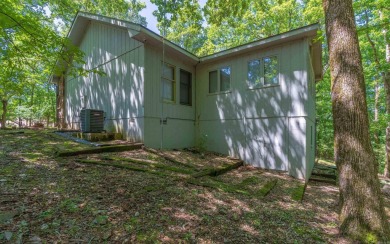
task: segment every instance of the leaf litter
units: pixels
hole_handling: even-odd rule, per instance
[[[284,173],[259,169],[249,166],[244,166],[215,177],[205,176],[198,179],[194,182],[191,173],[222,167],[234,162],[230,158],[214,153],[199,153],[193,150],[163,151],[167,155],[184,163],[179,165],[155,154],[143,150],[85,155],[63,158],[56,157],[54,152],[60,150],[85,149],[89,146],[79,144],[54,135],[53,131],[45,130],[36,131],[26,130],[22,133],[9,134],[0,131],[0,242],[75,242],[79,243],[100,242],[130,242],[147,243],[151,242],[216,243],[228,242],[253,243],[265,242],[276,243],[327,242],[347,243],[351,241],[340,236],[337,226],[338,221],[337,206],[338,189],[333,185],[317,182],[309,182],[302,202],[294,200],[294,192],[302,188],[302,182],[288,176]],[[389,207],[390,200],[386,197],[385,201]]]

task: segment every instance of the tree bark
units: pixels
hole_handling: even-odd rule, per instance
[[[369,135],[369,126],[364,77],[352,5],[352,0],[323,0],[323,5],[325,16],[326,32],[329,50],[330,69],[332,84],[332,105],[335,145],[335,159],[339,175],[340,201],[340,229],[342,233],[358,240],[365,242],[369,240],[389,240],[389,228],[385,214],[378,176],[378,165],[375,158]]]
[[[30,100],[30,107],[32,110],[32,108],[34,104],[34,98],[35,84],[32,85],[32,90]],[[32,115],[30,112],[29,123],[30,128],[32,125]]]
[[[388,125],[386,129],[386,162],[385,167],[384,176],[390,178],[390,122],[388,122]],[[390,72],[387,70],[385,70],[383,78],[386,91],[386,104],[387,120],[389,120],[390,114]],[[388,30],[384,27],[383,31],[386,47],[386,63],[390,65],[390,41],[387,34]],[[384,18],[382,12],[380,12],[380,16],[381,20]]]
[[[374,123],[377,124],[379,120],[379,107],[380,89],[379,83],[376,79],[375,84],[375,92],[374,109]],[[379,136],[379,132],[377,128],[378,127],[375,127],[374,136],[374,140],[376,145],[378,145],[380,143]]]
[[[2,110],[1,123],[1,129],[5,129],[6,127],[6,116],[7,112],[8,100],[6,99],[2,99],[2,108],[3,112]]]

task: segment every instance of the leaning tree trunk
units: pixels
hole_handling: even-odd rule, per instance
[[[4,99],[2,99],[2,108],[3,112],[2,110],[1,123],[1,129],[5,129],[6,127],[6,116],[7,112],[8,100]]]
[[[361,58],[352,5],[352,0],[323,0],[323,4],[325,15],[326,32],[329,50],[330,68],[332,84],[332,107],[334,127],[335,147],[335,159],[339,175],[340,201],[340,229],[342,233],[365,242],[370,237],[377,237],[386,241],[389,236],[389,229],[382,201],[378,173],[378,166],[376,162],[369,135],[369,126],[364,79]]]

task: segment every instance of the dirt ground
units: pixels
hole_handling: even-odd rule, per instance
[[[131,152],[107,153],[69,157],[56,157],[55,151],[66,150],[85,149],[90,147],[61,138],[48,130],[26,130],[21,133],[14,131],[0,131],[0,243],[31,242],[42,243],[151,243],[159,242],[176,243],[307,243],[321,242],[340,243],[350,243],[350,240],[340,237],[337,226],[337,204],[338,190],[335,185],[309,181],[302,202],[297,195],[303,188],[304,182],[290,177],[283,173],[258,169],[248,166],[244,166],[219,176],[206,176],[194,179],[193,175],[213,167],[219,168],[234,163],[230,158],[210,153],[201,153],[185,150],[164,152],[183,163],[178,165],[155,154],[140,149]],[[385,198],[386,206],[390,206],[390,198]],[[386,212],[390,215],[389,207]],[[264,188],[273,185],[268,189]]]

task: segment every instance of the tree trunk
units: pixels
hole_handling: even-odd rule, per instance
[[[1,129],[5,129],[6,127],[6,116],[7,112],[8,100],[4,99],[2,99],[2,108],[3,112],[2,110],[1,123]]]
[[[389,121],[386,130],[386,146],[385,144],[386,152],[386,160],[385,165],[384,176],[390,178],[390,123]],[[390,73],[386,71],[383,77],[384,84],[386,95],[386,108],[387,120],[389,120],[390,114]],[[387,45],[387,48],[389,48],[389,45]],[[390,61],[388,61],[389,62],[390,64]]]
[[[34,98],[35,84],[32,85],[32,90],[30,100],[30,109],[32,109],[34,104]],[[32,113],[30,113],[29,124],[30,128],[32,125]]]
[[[325,15],[326,33],[328,42],[331,78],[332,82],[332,105],[335,145],[335,159],[339,175],[340,201],[340,229],[343,234],[362,241],[373,240],[389,240],[389,228],[385,215],[378,176],[378,167],[369,137],[369,125],[367,109],[365,86],[361,58],[352,5],[352,0],[323,0],[323,4]]]
[[[380,92],[380,88],[378,80],[376,80],[375,83],[375,93],[374,110],[374,122],[376,125],[379,121],[379,104]],[[376,145],[378,145],[380,143],[379,136],[379,132],[377,128],[378,127],[375,127],[374,136],[374,140]]]
[[[388,178],[390,178],[390,127],[389,125],[386,129],[386,161],[384,172],[384,176]]]
[[[390,121],[388,124],[386,131],[386,161],[384,175],[389,178],[390,178]],[[390,114],[390,73],[387,69],[384,73],[384,83],[386,90],[386,104],[387,120],[389,121]],[[390,65],[390,41],[388,37],[387,32],[388,30],[384,27],[383,31],[386,47],[386,63]],[[380,16],[381,20],[384,18],[383,14],[384,13],[380,12]]]

